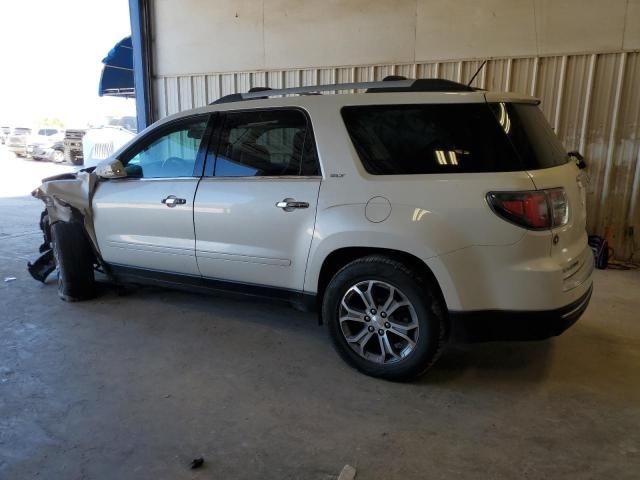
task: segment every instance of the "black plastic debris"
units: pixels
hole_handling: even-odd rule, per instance
[[[56,269],[56,265],[51,242],[51,229],[47,211],[46,209],[41,212],[39,225],[43,235],[43,242],[39,248],[40,257],[34,263],[28,262],[27,270],[35,280],[45,283],[48,276]]]
[[[190,467],[192,469],[197,469],[202,467],[204,463],[204,458],[202,457],[197,457],[192,460]]]
[[[49,275],[56,269],[56,265],[52,249],[47,250],[33,263],[29,262],[27,267],[28,271],[34,279],[44,283]]]

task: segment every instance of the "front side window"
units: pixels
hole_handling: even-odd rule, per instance
[[[206,129],[207,119],[197,119],[174,127],[164,132],[139,150],[135,150],[129,158],[124,163],[128,176],[143,178],[159,178],[190,177],[194,175],[194,169],[196,162],[198,151]]]
[[[233,112],[226,115],[220,138],[215,164],[214,175],[218,177],[282,176],[318,175],[317,161],[311,131],[308,127],[305,115],[297,110],[264,110],[260,111]]]

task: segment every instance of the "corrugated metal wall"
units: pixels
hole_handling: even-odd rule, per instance
[[[540,97],[542,109],[568,150],[578,150],[585,154],[590,180],[588,200],[588,231],[608,237],[618,259],[629,259],[640,245],[640,212],[640,71],[640,51],[593,54],[490,59],[473,85],[490,90],[520,92]],[[470,79],[482,60],[462,60],[393,65],[389,64],[345,67],[227,73],[155,78],[156,119],[181,111],[205,105],[226,94],[245,92],[254,85],[276,88],[332,83],[379,80],[393,74],[416,78],[438,77],[459,81]]]

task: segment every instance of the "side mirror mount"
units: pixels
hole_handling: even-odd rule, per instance
[[[98,177],[105,179],[111,179],[127,177],[127,173],[124,166],[122,164],[118,159],[109,159],[111,160],[106,160],[100,163],[96,166],[95,172]]]
[[[577,165],[579,169],[585,169],[587,165],[582,154],[581,154],[576,150],[568,152],[569,157],[575,158],[576,164]]]

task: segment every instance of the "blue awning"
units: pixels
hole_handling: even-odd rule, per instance
[[[99,85],[99,96],[117,96],[131,98],[135,97],[133,63],[133,50],[130,36],[121,40],[113,47],[102,61],[104,65]]]

